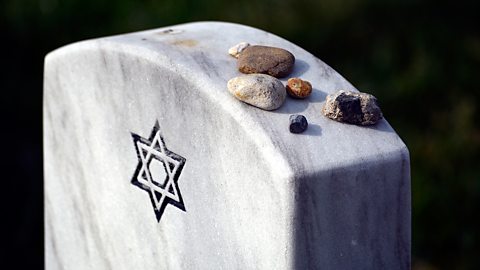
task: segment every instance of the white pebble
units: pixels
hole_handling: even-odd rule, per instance
[[[248,47],[250,46],[250,44],[246,42],[242,42],[232,47],[228,50],[228,53],[232,56],[236,58],[238,58],[242,51]]]

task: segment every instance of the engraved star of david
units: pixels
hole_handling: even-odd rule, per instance
[[[143,138],[137,134],[131,133],[134,143],[138,158],[138,164],[131,182],[132,184],[137,186],[148,193],[156,216],[157,222],[159,222],[166,207],[169,203],[186,212],[180,191],[177,182],[186,160],[181,156],[170,151],[166,147],[163,138],[161,135],[158,121],[157,120],[151,134],[148,139]],[[163,182],[152,177],[151,168],[152,161],[159,162],[162,164],[166,174],[166,178]]]

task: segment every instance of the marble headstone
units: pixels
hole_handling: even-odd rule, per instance
[[[341,89],[356,91],[355,87],[322,61],[296,45],[265,31],[232,23],[200,22],[79,42],[56,50],[46,56],[44,76],[44,130],[45,256],[47,269],[409,269],[411,226],[409,154],[407,148],[385,119],[374,126],[364,127],[339,123],[324,117],[320,111],[327,95]],[[236,67],[236,59],[227,54],[230,47],[242,41],[287,49],[295,55],[296,61],[292,77],[300,77],[313,83],[313,94],[306,100],[288,99],[279,110],[265,111],[240,102],[227,91],[226,82],[240,74]],[[289,133],[290,114],[305,114],[310,124],[305,134]]]

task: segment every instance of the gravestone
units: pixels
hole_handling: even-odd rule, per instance
[[[47,269],[410,269],[410,229],[411,217],[409,156],[407,148],[385,119],[373,126],[363,127],[335,122],[323,116],[321,111],[326,95],[341,89],[356,91],[355,87],[322,61],[301,48],[273,34],[249,27],[230,23],[200,22],[79,42],[51,52],[45,59],[44,97],[45,223],[45,256]],[[236,100],[226,89],[226,81],[240,74],[236,67],[236,59],[227,54],[228,48],[242,41],[287,49],[296,56],[292,77],[300,77],[313,83],[313,93],[307,100],[288,99],[278,111],[264,111]],[[288,129],[289,115],[304,114],[311,125],[303,134],[291,134]]]

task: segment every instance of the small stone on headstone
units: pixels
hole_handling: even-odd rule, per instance
[[[232,56],[236,58],[238,58],[242,51],[246,49],[246,48],[250,46],[250,44],[246,42],[242,42],[232,47],[228,50],[228,53]]]
[[[284,103],[286,96],[286,91],[281,81],[271,76],[263,74],[249,74],[236,77],[228,81],[227,86],[228,90],[238,99],[253,106],[266,110],[274,110],[280,107]]]
[[[378,105],[377,100],[373,95],[365,93],[339,90],[341,91],[328,95],[325,103],[323,107],[322,112],[325,116],[333,120],[346,123],[360,125],[372,125],[377,123],[383,116],[380,108]]]
[[[307,128],[308,127],[308,123],[304,115],[290,115],[289,120],[290,120],[290,124],[289,128],[291,133],[300,133],[304,132]]]
[[[261,73],[270,75],[279,78],[289,75],[293,70],[295,59],[294,55],[288,51],[280,48],[254,45],[256,46],[250,46],[243,50],[238,59],[238,68],[240,72],[248,74],[255,73]]]
[[[311,86],[310,82],[302,80],[303,79],[297,78],[292,78],[288,79],[286,88],[287,92],[291,97],[298,98],[302,99],[307,97],[311,94],[312,90],[312,86]]]

